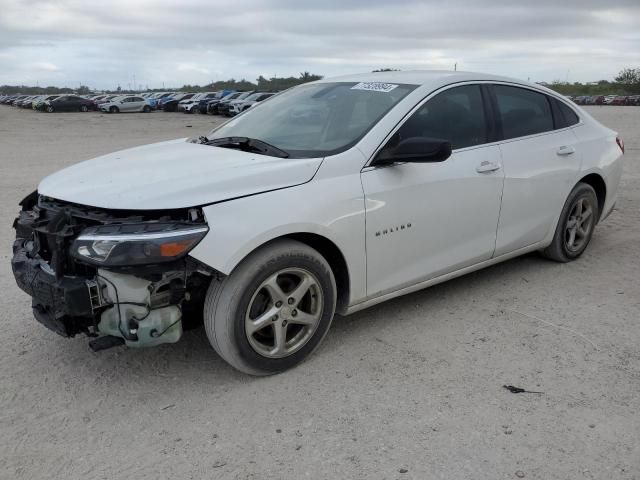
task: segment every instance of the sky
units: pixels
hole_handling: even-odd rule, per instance
[[[304,71],[330,76],[369,71],[377,68],[418,69],[454,69],[499,74],[534,81],[594,81],[613,78],[624,67],[640,67],[640,0],[421,0],[235,0],[0,0],[0,84],[50,85],[76,87],[81,84],[95,89],[145,87],[157,88],[210,83],[217,80],[297,75]]]

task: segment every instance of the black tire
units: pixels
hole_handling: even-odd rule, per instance
[[[50,105],[46,107],[46,111],[49,113],[53,113],[55,110],[55,108],[51,105]]]
[[[83,105],[80,107],[80,111],[83,112],[88,112],[88,107],[85,105]]]
[[[578,183],[567,198],[558,222],[552,243],[542,251],[543,256],[555,261],[564,263],[572,261],[580,257],[587,247],[590,241],[600,214],[598,200],[595,190],[589,185],[585,183]],[[589,209],[591,214],[587,215],[585,210],[576,216],[577,209]],[[576,230],[584,232],[576,234]],[[574,230],[573,237],[570,230]]]
[[[218,354],[233,367],[244,373],[260,376],[275,374],[293,367],[300,363],[318,347],[328,331],[334,315],[336,303],[336,285],[333,273],[325,258],[309,246],[293,240],[277,240],[253,252],[237,266],[231,274],[221,280],[213,280],[208,290],[204,308],[204,322],[207,335],[211,344]],[[246,317],[250,315],[249,307],[253,305],[263,282],[286,269],[299,269],[312,275],[318,288],[313,296],[322,295],[321,302],[322,306],[317,314],[318,320],[310,337],[293,352],[279,358],[272,358],[258,352],[251,344],[245,328]],[[273,329],[275,343],[275,323]],[[289,316],[291,324],[295,322]]]
[[[109,108],[109,113],[118,113],[119,111],[118,107],[113,106]]]
[[[151,111],[151,107],[149,105],[145,105],[143,108],[143,112],[146,113],[152,112]]]

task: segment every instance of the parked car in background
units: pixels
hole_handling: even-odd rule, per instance
[[[13,97],[9,102],[10,105],[15,106],[24,99],[28,97],[27,95],[20,95]]]
[[[208,113],[208,106],[210,102],[214,102],[218,101],[225,96],[233,92],[233,90],[223,90],[215,92],[212,96],[208,96],[208,98],[204,98],[199,100],[198,105],[198,113],[204,114]]]
[[[158,92],[153,94],[147,99],[147,100],[152,109],[157,109],[159,101],[170,96],[174,95],[174,92]]]
[[[627,105],[629,104],[627,96],[617,96],[609,103],[612,105]]]
[[[637,106],[640,105],[640,95],[633,95],[629,97],[629,105],[633,105]]]
[[[112,94],[103,97],[95,103],[99,106],[104,103],[106,103],[112,101],[112,100],[121,96],[123,96],[121,94],[117,95],[118,94]]]
[[[201,93],[195,93],[192,97],[188,98],[184,98],[179,101],[176,107],[176,111],[180,112],[184,112],[185,109],[187,105],[191,106],[192,103],[202,97],[204,94],[200,92]]]
[[[63,95],[52,100],[46,101],[44,105],[44,110],[50,113],[54,112],[73,111],[79,111],[86,112],[90,110],[97,110],[97,104],[91,100],[75,95]]]
[[[60,94],[56,94],[54,95],[50,95],[44,96],[39,99],[32,104],[34,110],[44,110],[46,101],[47,102],[49,102],[63,95]]]
[[[93,97],[91,97],[89,98],[98,104],[101,100],[102,100],[108,97],[110,95],[106,94],[100,94],[102,95],[97,95]]]
[[[231,90],[220,96],[211,100],[207,104],[207,114],[217,114],[218,112],[217,108],[220,102],[225,101],[229,99],[236,98],[234,97],[238,95],[242,92],[238,92]]]
[[[27,96],[23,98],[15,102],[14,101],[14,106],[20,108],[30,108],[31,104],[31,102],[37,97],[35,96]]]
[[[217,92],[205,92],[195,95],[190,99],[179,102],[178,110],[187,113],[200,113],[200,103],[205,102],[212,99],[216,97]]]
[[[10,105],[14,99],[18,97],[20,95],[13,94],[15,95],[7,95],[2,99],[2,103],[5,104]]]
[[[151,112],[152,108],[142,96],[128,95],[115,98],[106,103],[102,103],[99,107],[101,111],[111,113],[145,112],[146,113]]]
[[[241,100],[237,99],[229,103],[229,114],[232,116],[236,115],[269,98],[276,94],[275,92],[256,92]]]
[[[161,103],[161,108],[166,112],[173,112],[177,111],[178,103],[183,100],[187,100],[193,97],[196,93],[182,93],[169,98],[169,99]]]
[[[253,91],[247,91],[243,92],[237,92],[234,98],[229,97],[222,100],[217,106],[218,114],[222,115],[229,116],[229,107],[230,103],[237,100],[241,101],[245,99],[253,93]]]
[[[159,109],[164,109],[164,104],[175,99],[179,100],[183,99],[184,93],[175,92],[160,99],[159,99],[157,107]]]

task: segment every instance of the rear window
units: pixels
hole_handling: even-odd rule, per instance
[[[579,118],[575,112],[568,106],[562,102],[558,101],[560,111],[564,119],[565,126],[571,126],[579,123]]]
[[[502,124],[504,139],[510,139],[554,130],[554,124],[550,104],[546,95],[527,89],[502,85],[495,85],[494,88],[498,109]]]

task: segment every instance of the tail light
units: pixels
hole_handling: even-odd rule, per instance
[[[616,139],[616,141],[623,154],[624,154],[625,151],[624,142],[619,136]]]

